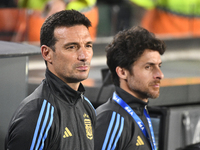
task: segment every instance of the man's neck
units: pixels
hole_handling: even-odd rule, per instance
[[[81,82],[77,83],[66,83],[66,84],[76,91],[78,91],[78,90],[80,83]]]
[[[122,89],[133,96],[141,100],[146,103],[148,102],[148,98],[144,97],[142,97],[138,94],[140,93],[135,92],[131,90],[130,91],[130,87],[129,89],[127,85],[120,84],[120,88]]]

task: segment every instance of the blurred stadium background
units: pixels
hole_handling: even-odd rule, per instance
[[[94,28],[91,32],[94,42],[94,54],[91,65],[91,70],[88,79],[83,82],[89,92],[86,91],[86,95],[96,107],[107,100],[113,89],[108,90],[109,82],[105,86],[100,97],[100,101],[96,102],[100,90],[103,84],[103,69],[107,69],[105,47],[112,39],[115,34],[119,31],[137,25],[148,27],[150,24],[149,30],[153,32],[158,37],[165,41],[167,48],[166,52],[162,57],[163,64],[161,68],[165,76],[162,82],[161,95],[157,100],[150,100],[150,105],[155,106],[176,106],[182,104],[200,104],[200,27],[198,20],[200,17],[200,1],[198,0],[184,0],[168,0],[170,5],[165,8],[161,0],[157,0],[160,5],[156,7],[152,4],[147,5],[141,4],[136,0],[97,0],[92,7],[96,10],[88,9],[88,12],[82,11],[86,14],[92,10],[95,16],[88,15],[94,19]],[[38,10],[27,8],[22,8],[17,5],[18,0],[2,0],[0,3],[0,41],[11,42],[9,43],[0,42],[0,60],[1,64],[0,78],[1,82],[0,87],[1,102],[0,109],[0,149],[3,149],[4,138],[9,121],[19,102],[36,88],[44,78],[45,74],[45,64],[40,54],[39,39],[39,29],[45,18],[43,10]],[[179,147],[193,143],[187,138],[178,137],[171,145],[168,149],[172,150]],[[186,17],[188,20],[172,20],[172,18],[177,16]],[[185,14],[181,14],[185,5],[191,6],[185,10]],[[162,12],[160,15],[155,15],[156,9]],[[165,10],[166,13],[163,17],[161,16]],[[145,0],[146,4],[150,0]],[[157,26],[152,24],[157,22]],[[177,7],[178,12],[174,11]],[[148,20],[144,21],[145,17]],[[21,45],[14,45],[16,43]]]

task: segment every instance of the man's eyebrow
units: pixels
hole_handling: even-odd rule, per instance
[[[64,44],[64,47],[71,45],[81,45],[77,42],[71,42]],[[87,44],[93,44],[93,42],[92,41],[88,41],[88,42],[85,43]]]
[[[151,65],[156,65],[156,63],[150,62],[145,63]],[[158,64],[161,65],[163,63],[161,62]]]
[[[93,44],[93,42],[92,41],[88,41],[87,44]]]
[[[77,45],[79,43],[77,42],[70,42],[65,44],[64,45],[64,46],[73,45]]]

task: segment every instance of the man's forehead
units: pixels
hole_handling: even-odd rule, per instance
[[[151,63],[154,64],[152,63],[159,64],[163,61],[161,61],[160,53],[159,52],[154,50],[146,49],[143,53],[138,59],[136,62],[139,62],[145,64],[147,63]]]
[[[92,42],[92,40],[88,29],[83,25],[75,25],[77,26],[69,27],[59,27],[54,30],[54,35],[56,39],[61,40],[63,39],[68,41],[69,42],[78,42],[82,41],[87,42]]]

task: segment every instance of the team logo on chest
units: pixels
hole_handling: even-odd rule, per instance
[[[86,132],[86,137],[91,140],[93,139],[93,133],[92,128],[91,121],[88,115],[86,114],[84,114],[83,117],[84,117],[84,121]]]

